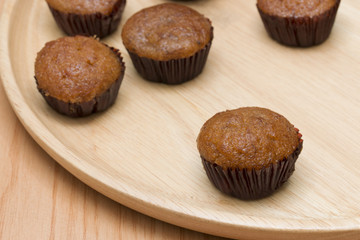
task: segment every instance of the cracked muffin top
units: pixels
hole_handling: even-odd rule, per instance
[[[117,80],[120,75],[122,68],[120,61],[117,55],[108,47],[94,38],[82,36],[76,36],[74,37],[63,37],[45,44],[45,45],[37,55],[35,63],[35,77],[38,83],[38,87],[43,90],[46,94],[56,98],[65,102],[87,102],[103,93]]]
[[[331,8],[336,4],[337,0],[257,0],[257,4],[260,9],[265,13],[271,15],[282,17],[307,17],[305,16],[311,17],[319,15],[323,13]]]
[[[127,50],[141,57],[145,57],[160,61],[184,58],[191,56],[203,48],[212,40],[213,35],[213,31],[210,20],[206,18],[201,14],[189,7],[173,3],[164,3],[141,10],[128,19],[123,28],[122,33],[123,42]]]
[[[256,107],[245,107],[237,109],[221,112],[216,114],[206,122],[201,129],[197,139],[197,146],[202,158],[225,168],[254,169],[258,170],[271,164],[275,164],[291,155],[299,145],[300,139],[298,132],[290,122],[283,116],[268,109]]]
[[[98,12],[104,14],[104,15],[108,15],[112,12],[113,8],[118,0],[46,0],[49,5],[55,9],[59,11],[67,13],[86,14],[93,14]]]

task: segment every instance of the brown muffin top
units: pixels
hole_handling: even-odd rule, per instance
[[[204,123],[197,138],[197,146],[201,156],[208,161],[216,164],[224,168],[255,169],[260,169],[282,160],[292,154],[298,146],[300,141],[298,134],[293,125],[283,116],[268,109],[256,107],[246,107],[218,113]]]
[[[46,0],[49,5],[53,8],[59,11],[67,13],[84,14],[93,14],[98,12],[103,14],[105,15],[109,15],[113,9],[113,8],[115,4],[118,0]]]
[[[183,58],[191,56],[204,47],[212,38],[212,28],[210,20],[206,18],[201,14],[190,8],[182,5],[171,3],[164,3],[141,10],[128,19],[123,28],[122,33],[123,42],[128,51],[135,53],[141,57],[145,57],[161,61]]]
[[[47,43],[37,55],[35,66],[35,76],[37,80],[39,88],[49,95],[65,102],[87,102],[106,91],[119,77],[122,69],[118,56],[108,47],[92,37],[76,36],[74,37],[64,37]]]
[[[257,4],[260,9],[265,13],[271,15],[282,17],[307,17],[305,16],[311,17],[319,15],[323,13],[333,7],[338,0],[257,0]]]

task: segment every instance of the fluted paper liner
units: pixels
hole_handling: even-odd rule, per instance
[[[85,102],[74,102],[76,103],[66,102],[62,101],[47,94],[43,90],[38,87],[39,91],[46,101],[53,109],[62,114],[72,117],[84,117],[94,113],[103,111],[109,108],[114,103],[117,98],[118,92],[124,76],[125,70],[125,65],[122,58],[119,50],[112,47],[108,47],[118,56],[121,66],[121,70],[120,74],[118,78],[105,92],[98,96],[97,96],[89,101]],[[39,85],[35,77],[36,82],[37,86]]]
[[[212,163],[201,157],[204,169],[210,181],[217,188],[224,193],[238,198],[244,200],[253,200],[263,198],[272,194],[281,186],[285,183],[295,170],[295,163],[302,149],[303,141],[300,139],[299,145],[291,155],[275,164],[272,164],[259,170],[251,169],[226,169],[214,163]]]
[[[53,8],[48,4],[50,10],[59,28],[63,30],[66,34],[72,36],[76,35],[95,36],[101,38],[109,35],[115,31],[118,27],[126,4],[126,0],[119,0],[114,6],[112,11],[108,16],[98,12],[93,14],[81,14],[67,13],[59,11]]]
[[[207,60],[208,55],[211,47],[212,39],[203,48],[190,57],[165,61],[159,61],[144,57],[141,57],[134,53],[128,50],[130,56],[134,66],[138,73],[145,79],[154,82],[169,84],[179,84],[190,80],[196,77],[202,72]]]
[[[332,8],[325,12],[317,16],[309,17],[285,17],[273,16],[265,13],[257,6],[260,15],[263,22],[265,28],[269,36],[273,39],[282,44],[290,46],[303,47],[308,47],[320,44],[324,42],[329,36],[331,32],[333,25],[335,21],[336,15],[340,2],[340,0],[337,0],[336,4]]]

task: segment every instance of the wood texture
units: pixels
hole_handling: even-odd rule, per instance
[[[360,196],[359,133],[360,108],[359,84],[357,67],[360,63],[358,16],[360,7],[355,0],[348,0],[341,3],[334,29],[328,41],[317,47],[306,49],[289,48],[279,45],[267,37],[255,7],[255,1],[220,0],[185,2],[210,18],[215,27],[215,38],[204,73],[193,81],[179,86],[168,86],[146,82],[137,75],[122,45],[119,31],[104,41],[110,45],[119,48],[124,54],[127,70],[117,103],[108,111],[89,118],[73,120],[56,114],[47,106],[37,91],[33,79],[33,65],[36,54],[46,42],[63,35],[57,28],[46,6],[43,1],[5,1],[0,23],[3,35],[0,41],[1,59],[1,77],[13,109],[26,129],[45,151],[70,172],[88,185],[114,200],[143,213],[180,226],[226,237],[257,239],[342,239],[359,239],[360,227]],[[196,148],[195,139],[203,122],[217,112],[238,107],[252,105],[267,107],[284,115],[300,130],[304,137],[304,149],[298,161],[295,173],[287,184],[273,196],[259,201],[244,202],[222,195],[210,185],[202,168]],[[72,190],[63,196],[57,196],[57,190],[65,186],[30,178],[24,190],[30,194],[30,199],[40,198],[45,206],[51,207],[53,212],[61,211],[53,201],[66,201],[70,198],[84,199],[84,195],[95,193],[73,179],[86,190]],[[94,221],[76,209],[92,204],[74,201],[64,205],[71,221],[66,223]],[[137,0],[126,5],[123,21],[141,8],[164,1]],[[61,168],[52,163],[51,167],[42,166],[42,174],[56,177]],[[31,191],[37,180],[53,191],[51,198],[43,190]],[[6,151],[24,158],[35,148],[48,160],[48,156],[34,146],[23,152]],[[55,215],[43,215],[52,228],[56,228],[57,219]],[[5,183],[7,191],[11,191],[18,178],[11,177],[14,182]],[[15,163],[10,176],[16,175],[19,162]],[[97,215],[107,215],[106,211],[95,211]],[[36,212],[28,212],[29,215],[43,216]],[[1,201],[10,201],[3,193]],[[50,234],[62,234],[49,229]],[[90,231],[85,226],[83,233]],[[4,229],[10,225],[1,224]],[[67,230],[76,231],[75,227]]]

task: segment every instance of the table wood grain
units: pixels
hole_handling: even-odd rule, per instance
[[[181,228],[149,217],[125,207],[102,195],[84,184],[65,170],[43,151],[25,130],[11,108],[4,92],[3,87],[0,83],[0,190],[0,239],[6,240],[27,239],[143,239],[178,239],[185,240],[200,239],[219,240],[224,238],[212,236]]]

